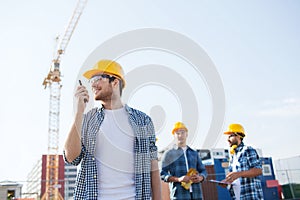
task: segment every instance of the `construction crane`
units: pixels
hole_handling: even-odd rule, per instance
[[[87,2],[87,0],[78,0],[78,1],[67,26],[63,34],[58,43],[54,58],[52,61],[49,72],[43,82],[45,88],[49,87],[50,89],[49,121],[48,138],[48,150],[46,168],[46,181],[45,192],[41,199],[44,200],[63,200],[63,198],[59,191],[61,185],[59,179],[59,157],[58,153],[59,145],[59,120],[60,108],[61,82],[61,74],[60,67],[61,57],[65,52],[71,37]]]

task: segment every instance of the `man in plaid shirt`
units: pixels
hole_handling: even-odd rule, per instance
[[[230,159],[229,172],[226,176],[224,181],[230,183],[228,187],[230,194],[233,199],[242,200],[263,200],[263,193],[261,183],[259,177],[262,173],[262,165],[256,150],[249,146],[244,145],[243,140],[245,134],[243,126],[239,124],[230,124],[227,131],[223,133],[228,135],[228,141],[231,148],[230,153],[232,154]]]
[[[91,110],[84,114],[86,104],[89,100],[88,90],[82,85],[78,86],[75,95],[77,102],[77,109],[74,122],[68,135],[65,143],[64,152],[64,157],[66,162],[76,165],[82,164],[77,178],[74,196],[74,200],[109,200],[113,199],[144,200],[152,199],[157,200],[161,200],[161,189],[157,157],[157,148],[155,144],[156,139],[153,124],[151,118],[141,111],[131,108],[127,105],[121,102],[122,91],[125,85],[124,73],[121,67],[117,62],[109,60],[101,60],[95,64],[93,69],[86,71],[83,75],[90,81],[94,95],[94,99],[100,101],[102,106]]]
[[[202,200],[201,182],[206,178],[207,174],[205,166],[203,164],[198,152],[190,148],[186,143],[187,138],[188,134],[188,130],[184,123],[180,122],[176,122],[174,126],[172,133],[174,136],[176,144],[173,148],[166,151],[163,156],[162,161],[161,179],[166,182],[169,182],[170,196],[171,199],[186,200]],[[192,171],[195,173],[188,173]]]

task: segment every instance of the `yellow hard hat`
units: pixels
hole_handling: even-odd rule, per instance
[[[120,64],[114,61],[110,60],[104,60],[106,59],[102,60],[101,60],[96,63],[91,70],[86,71],[86,72],[82,75],[88,79],[90,79],[95,75],[100,74],[98,73],[103,73],[115,76],[122,80],[123,84],[123,88],[125,85],[124,73]]]
[[[188,130],[184,123],[180,122],[176,122],[174,125],[172,132],[173,136],[175,132],[179,129],[185,129],[185,131],[189,131]]]
[[[230,124],[228,127],[227,131],[226,131],[223,133],[228,135],[233,133],[236,134],[237,134],[243,138],[245,137],[245,132],[243,126],[239,124]]]

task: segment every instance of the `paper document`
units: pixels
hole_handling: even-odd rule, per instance
[[[224,181],[212,180],[213,179],[209,180],[208,181],[216,183],[230,185],[234,185],[234,183],[226,182]]]

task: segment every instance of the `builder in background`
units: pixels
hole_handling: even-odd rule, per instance
[[[230,183],[227,187],[229,189],[231,197],[238,200],[253,200],[251,199],[259,200],[263,199],[263,193],[262,189],[261,182],[258,176],[262,174],[262,165],[258,155],[255,149],[249,146],[244,145],[243,141],[245,134],[243,126],[239,124],[230,124],[227,131],[223,133],[228,135],[228,140],[231,150],[230,148],[231,157],[229,165],[229,172],[226,176],[224,181]]]
[[[169,182],[170,194],[170,199],[201,200],[202,198],[201,183],[205,178],[207,176],[207,172],[197,151],[194,150],[187,146],[186,142],[188,135],[188,130],[186,126],[181,122],[177,122],[174,126],[172,133],[174,136],[176,144],[173,148],[166,151],[163,156],[162,160],[162,164],[161,179],[165,181],[165,182]]]
[[[101,102],[102,106],[92,109],[85,114],[84,111],[89,98],[88,92],[84,86],[78,85],[75,95],[77,101],[76,105],[77,109],[74,122],[65,142],[64,155],[66,162],[76,165],[81,163],[81,167],[77,178],[74,199],[77,200],[110,200],[114,199],[141,200],[161,200],[161,188],[157,156],[157,152],[155,132],[151,118],[143,112],[136,110],[121,102],[121,97],[125,82],[123,70],[117,62],[109,60],[101,60],[95,64],[94,68],[85,72],[83,76],[89,79],[91,85],[95,100]]]

